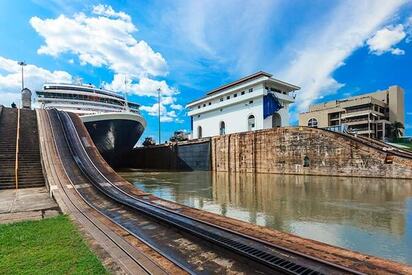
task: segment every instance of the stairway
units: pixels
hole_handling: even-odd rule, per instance
[[[19,161],[18,178],[19,188],[36,187],[45,186],[45,180],[42,172],[38,134],[36,112],[32,110],[20,109],[20,129],[19,152]],[[4,108],[0,120],[0,189],[11,188],[15,188],[15,159],[17,123],[17,109]]]
[[[15,187],[15,160],[17,125],[17,109],[7,108],[3,107],[2,112],[0,118],[0,189],[13,188]]]
[[[19,169],[18,171],[19,187],[36,187],[45,186],[45,181],[42,170],[40,153],[38,129],[37,126],[37,118],[35,110],[21,109],[20,118],[20,129],[19,152]]]

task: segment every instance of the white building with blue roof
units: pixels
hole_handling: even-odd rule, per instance
[[[210,91],[203,97],[187,104],[188,114],[191,118],[192,130],[192,139],[256,130],[287,126],[289,125],[289,115],[288,113],[289,105],[295,101],[295,93],[301,87],[273,78],[271,74],[261,71],[224,85]]]

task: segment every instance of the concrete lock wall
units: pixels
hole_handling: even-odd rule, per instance
[[[209,139],[202,139],[202,140],[180,143],[179,144],[175,143],[146,147],[140,147],[133,150],[129,155],[125,157],[124,167],[143,169],[147,169],[188,170],[188,171],[195,170],[205,170],[203,171],[211,170],[210,141]]]
[[[217,171],[296,174],[377,177],[400,178],[412,178],[412,159],[393,156],[393,163],[389,164],[386,160],[388,153],[371,147],[336,133],[308,127],[299,128],[281,128],[213,137],[211,142],[212,154],[212,170]]]
[[[348,176],[352,176],[392,178],[407,178],[412,179],[412,159],[400,157],[364,144],[358,141],[336,133],[315,128],[301,127],[297,128],[287,127],[226,135],[176,144],[176,143],[136,149],[126,158],[125,167],[145,169],[194,170],[207,170],[228,172],[270,173],[287,174]],[[390,154],[392,162],[388,163],[387,159]]]

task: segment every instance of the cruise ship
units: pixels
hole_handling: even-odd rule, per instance
[[[63,111],[77,113],[85,125],[93,141],[100,152],[107,162],[113,166],[117,166],[122,155],[133,148],[142,134],[146,126],[146,122],[139,112],[139,104],[127,101],[127,98],[115,92],[89,85],[83,84],[69,84],[45,83],[42,90],[36,91],[37,99],[40,108],[50,109],[54,108]]]

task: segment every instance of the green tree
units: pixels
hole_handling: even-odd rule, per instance
[[[141,144],[145,147],[147,147],[151,146],[156,145],[156,143],[153,139],[152,137],[146,137],[143,143]]]
[[[402,129],[404,129],[404,125],[400,122],[396,121],[391,124],[391,132],[392,138],[396,140],[402,136]]]

